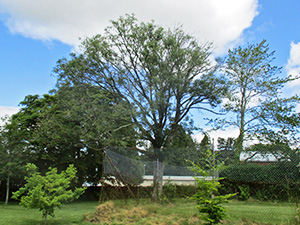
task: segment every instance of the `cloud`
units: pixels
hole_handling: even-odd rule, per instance
[[[181,0],[125,0],[112,0],[108,1],[98,0],[29,0],[25,1],[17,0],[0,0],[0,6],[5,23],[12,33],[17,33],[30,38],[46,41],[58,40],[66,44],[71,45],[76,47],[79,43],[78,37],[83,38],[87,36],[91,36],[103,31],[106,26],[109,25],[109,20],[114,20],[127,13],[134,13],[140,21],[149,21],[153,19],[156,23],[170,27],[182,25],[185,30],[197,37],[202,41],[213,41],[217,47],[217,51],[221,52],[225,49],[233,42],[235,42],[241,38],[244,30],[251,26],[253,19],[257,14],[258,0],[208,0],[189,0],[185,1]]]
[[[14,107],[0,106],[0,118],[1,118],[7,115],[10,116],[18,112],[19,110],[19,108],[18,107]]]
[[[288,75],[292,75],[290,76],[295,77],[300,76],[300,42],[297,43],[291,42],[290,47],[290,53],[288,61],[285,67],[285,69]],[[287,84],[283,90],[283,92],[287,95],[295,95],[295,94],[299,95],[300,79],[297,79]],[[300,112],[300,106],[298,103],[297,109],[296,107],[297,112]]]
[[[293,77],[298,76],[300,75],[300,42],[298,43],[296,43],[292,42],[290,46],[290,54],[287,65],[286,66],[287,74],[289,74],[293,76]],[[291,85],[292,86],[300,85],[300,80],[299,80],[292,82]]]
[[[0,126],[3,125],[3,120],[2,122],[1,118],[3,118],[7,116],[9,116],[9,117],[18,112],[19,110],[19,108],[18,107],[14,107],[0,106],[0,122]]]
[[[212,141],[213,138],[214,140],[215,146],[217,143],[217,139],[220,138],[225,138],[223,139],[232,138],[237,138],[239,134],[239,130],[238,128],[230,127],[231,128],[226,128],[226,130],[222,130],[212,131],[208,132],[208,134]],[[198,133],[193,136],[199,143],[202,141],[202,140],[204,136],[203,133]]]

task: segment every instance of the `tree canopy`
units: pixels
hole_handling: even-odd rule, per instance
[[[280,78],[281,68],[272,65],[275,52],[269,50],[269,46],[264,39],[263,41],[257,44],[249,44],[245,47],[238,47],[228,51],[228,56],[223,60],[222,71],[227,76],[229,87],[229,91],[225,102],[224,109],[228,112],[235,114],[235,119],[217,119],[218,126],[222,125],[229,126],[236,126],[239,130],[239,135],[236,141],[236,150],[235,157],[237,161],[243,148],[243,141],[248,137],[259,137],[262,130],[267,131],[265,134],[274,131],[274,123],[268,119],[269,115],[273,115],[273,122],[279,114],[287,120],[277,120],[277,127],[285,126],[288,124],[294,126],[300,119],[295,119],[292,123],[286,118],[290,116],[291,111],[278,109],[274,111],[276,103],[281,102],[281,109],[287,107],[288,103],[291,103],[290,99],[282,99],[280,93],[285,84],[292,80],[291,76],[284,78]],[[294,97],[293,100],[299,100],[298,97]],[[293,115],[298,118],[298,113]],[[274,115],[275,111],[278,114]]]
[[[126,15],[114,21],[102,33],[83,40],[80,51],[58,61],[54,71],[57,78],[56,88],[43,96],[29,95],[20,103],[22,109],[10,119],[1,132],[0,139],[1,173],[9,179],[13,170],[19,170],[28,161],[36,165],[43,173],[50,167],[56,167],[60,170],[65,170],[69,164],[74,164],[78,171],[78,186],[84,182],[97,183],[102,176],[103,148],[112,149],[118,153],[136,158],[140,157],[137,149],[138,143],[147,143],[147,149],[143,152],[154,161],[154,189],[162,186],[163,162],[171,163],[175,162],[182,166],[186,165],[185,159],[203,158],[203,149],[207,150],[211,144],[207,135],[198,146],[191,136],[194,127],[192,113],[196,110],[218,113],[217,107],[225,98],[224,109],[227,113],[225,119],[219,118],[214,121],[217,128],[237,127],[240,131],[237,139],[218,139],[219,159],[229,158],[228,163],[232,161],[233,155],[238,161],[246,138],[258,138],[262,141],[276,145],[296,142],[299,131],[300,117],[295,108],[300,100],[298,96],[283,98],[280,93],[284,85],[296,78],[280,76],[281,68],[273,65],[274,55],[265,40],[257,44],[249,44],[245,47],[240,46],[228,51],[228,55],[218,64],[211,62],[212,43],[200,43],[192,36],[184,32],[181,27],[165,28],[156,24],[152,21],[147,23],[140,22],[132,15]]]
[[[82,42],[82,54],[72,54],[69,60],[65,58],[59,61],[55,71],[58,76],[58,86],[66,84],[74,85],[79,84],[88,84],[99,88],[114,98],[125,103],[126,113],[131,114],[131,121],[134,125],[140,139],[149,141],[156,152],[161,150],[170,143],[175,136],[179,125],[188,122],[188,113],[194,108],[213,111],[211,107],[216,106],[220,101],[225,86],[223,80],[216,77],[213,72],[215,68],[210,64],[211,43],[199,44],[193,37],[187,34],[181,28],[166,29],[151,22],[147,23],[139,23],[133,15],[127,15],[111,22],[111,26],[106,28],[103,34],[88,38]],[[159,161],[163,161],[163,157],[159,157]]]
[[[188,112],[193,108],[197,108],[210,110],[209,106],[216,106],[220,100],[220,93],[223,93],[223,87],[213,74],[213,69],[209,60],[211,45],[206,43],[201,45],[192,37],[184,33],[180,28],[166,29],[152,23],[138,23],[134,16],[128,15],[112,22],[110,27],[106,28],[104,34],[88,38],[82,43],[82,54],[78,55],[72,54],[70,60],[64,59],[60,60],[55,70],[58,75],[58,85],[65,83],[75,84],[80,83],[87,83],[99,87],[113,96],[124,100],[131,111],[131,117],[142,139],[149,140],[154,148],[159,149],[167,144],[173,136],[177,129],[177,125],[187,118]]]

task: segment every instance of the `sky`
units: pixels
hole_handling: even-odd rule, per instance
[[[281,76],[294,75],[300,74],[300,0],[294,0],[168,0],[87,0],[0,0],[0,118],[6,114],[10,115],[17,112],[19,103],[24,99],[26,95],[45,94],[55,87],[56,79],[53,69],[58,60],[77,50],[81,39],[103,32],[104,28],[110,24],[109,20],[115,20],[126,13],[135,15],[139,21],[148,22],[152,20],[156,23],[166,27],[173,27],[181,25],[184,30],[197,38],[201,42],[214,42],[214,56],[224,56],[229,49],[241,45],[259,43],[265,38],[271,50],[276,50],[274,64],[283,67]],[[300,86],[300,82],[295,82],[286,89],[286,95],[296,94]],[[237,131],[232,130],[232,134]]]

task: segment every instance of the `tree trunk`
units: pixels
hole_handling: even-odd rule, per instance
[[[235,153],[234,160],[237,164],[240,160],[240,154],[242,153],[243,149],[243,143],[244,135],[240,130],[240,135],[238,137],[236,141],[235,148]]]
[[[47,223],[47,219],[48,211],[46,210],[44,218],[44,225],[48,224]]]
[[[9,204],[8,203],[9,196],[10,184],[10,177],[8,174],[7,179],[6,190],[6,194],[5,205]]]
[[[235,154],[234,159],[235,163],[238,163],[240,160],[240,154],[242,153],[243,149],[244,136],[245,130],[245,105],[244,103],[241,107],[240,112],[240,120],[239,135],[236,141],[235,148]],[[241,98],[244,99],[244,98],[245,97]],[[243,100],[242,100],[243,102],[245,101]]]
[[[157,158],[155,164],[154,162],[153,180],[153,186],[152,201],[155,202],[159,202],[163,193],[163,179],[164,163],[162,162],[158,159]]]

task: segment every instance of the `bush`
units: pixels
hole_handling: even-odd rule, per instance
[[[249,197],[261,200],[291,201],[294,201],[296,197],[300,195],[299,186],[300,177],[295,165],[294,169],[291,164],[285,163],[278,163],[278,165],[272,164],[274,165],[249,165],[245,164],[241,165],[232,165],[220,172],[220,176],[226,176],[226,178],[220,181],[222,185],[219,189],[219,192],[222,194],[232,193],[244,191],[244,195],[246,191],[244,187],[247,186],[249,187]],[[266,174],[254,174],[257,173],[271,173],[270,177],[267,179],[257,179],[260,178],[266,177]],[[244,198],[246,196],[242,196],[240,200]],[[269,168],[276,168],[273,170]],[[273,174],[278,172],[278,174]],[[240,189],[241,186],[243,190]],[[270,167],[266,168],[263,167]]]
[[[250,187],[247,185],[242,185],[238,186],[238,187],[240,191],[238,194],[238,199],[244,201],[248,200],[250,196]]]
[[[245,183],[258,183],[271,184],[275,184],[282,181],[297,182],[300,178],[300,173],[298,169],[294,163],[290,162],[279,162],[281,163],[268,164],[270,165],[249,164],[231,165],[221,171],[220,174],[221,177],[225,177],[231,181]]]

